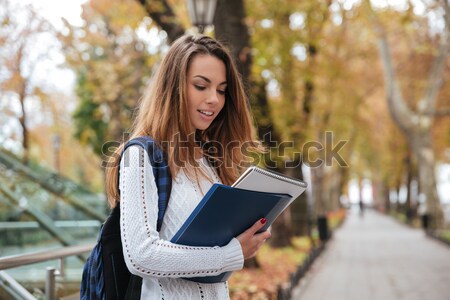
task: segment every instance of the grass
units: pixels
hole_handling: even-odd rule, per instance
[[[408,224],[408,222],[407,217],[405,213],[401,212],[396,212],[398,211],[391,210],[389,213],[390,217],[391,216],[402,223],[407,224],[413,227],[414,228],[421,228],[421,221],[419,217],[413,217]]]
[[[441,229],[436,231],[436,235],[449,243],[450,243],[450,229]]]

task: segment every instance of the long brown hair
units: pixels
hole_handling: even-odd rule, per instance
[[[248,104],[241,80],[236,67],[228,51],[221,43],[210,37],[202,35],[195,36],[186,35],[175,41],[162,61],[139,106],[137,115],[129,139],[146,135],[152,137],[166,154],[172,176],[174,179],[182,167],[188,166],[197,166],[193,150],[197,147],[202,146],[204,154],[215,167],[218,175],[224,184],[231,185],[237,178],[242,167],[249,158],[248,151],[258,154],[264,150],[261,145],[254,137],[254,130]],[[208,128],[202,131],[197,130],[194,136],[189,134],[190,122],[187,107],[187,92],[188,70],[193,57],[200,54],[209,54],[219,59],[225,64],[227,86],[226,90],[224,107]],[[124,144],[121,144],[110,159],[106,172],[106,190],[109,204],[113,207],[119,202],[120,197],[118,187],[118,168],[120,161],[120,157]],[[184,168],[189,177],[196,172],[196,168]]]

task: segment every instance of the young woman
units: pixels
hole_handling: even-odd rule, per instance
[[[138,146],[129,146],[123,154],[128,156],[128,163],[115,161],[114,167],[107,170],[107,187],[108,199],[113,208],[120,200],[121,210],[121,234],[125,260],[130,272],[143,278],[141,299],[229,299],[227,283],[202,284],[180,278],[218,275],[224,272],[242,269],[244,259],[253,257],[264,241],[271,236],[269,232],[255,234],[265,224],[265,219],[257,220],[253,226],[232,240],[224,247],[183,247],[169,242],[214,182],[231,185],[238,177],[246,158],[242,146],[251,147],[256,152],[261,151],[261,145],[254,140],[251,119],[245,94],[238,73],[229,53],[225,47],[211,37],[201,36],[184,36],[175,41],[164,58],[140,105],[130,138],[141,136],[151,136],[166,154],[172,176],[172,187],[171,194],[160,231],[155,230],[158,211],[158,195],[152,168],[147,156]]]

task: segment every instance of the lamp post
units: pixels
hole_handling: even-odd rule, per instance
[[[203,34],[205,27],[209,25],[212,25],[217,2],[217,0],[188,0],[188,9],[191,20],[194,25],[198,28],[199,32]]]

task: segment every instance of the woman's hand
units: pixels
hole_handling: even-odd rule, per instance
[[[258,250],[266,240],[266,239],[270,238],[271,234],[268,230],[257,234],[256,232],[262,228],[266,222],[265,218],[259,220],[251,227],[237,237],[238,241],[240,242],[244,258],[245,259],[251,258],[255,256]]]

